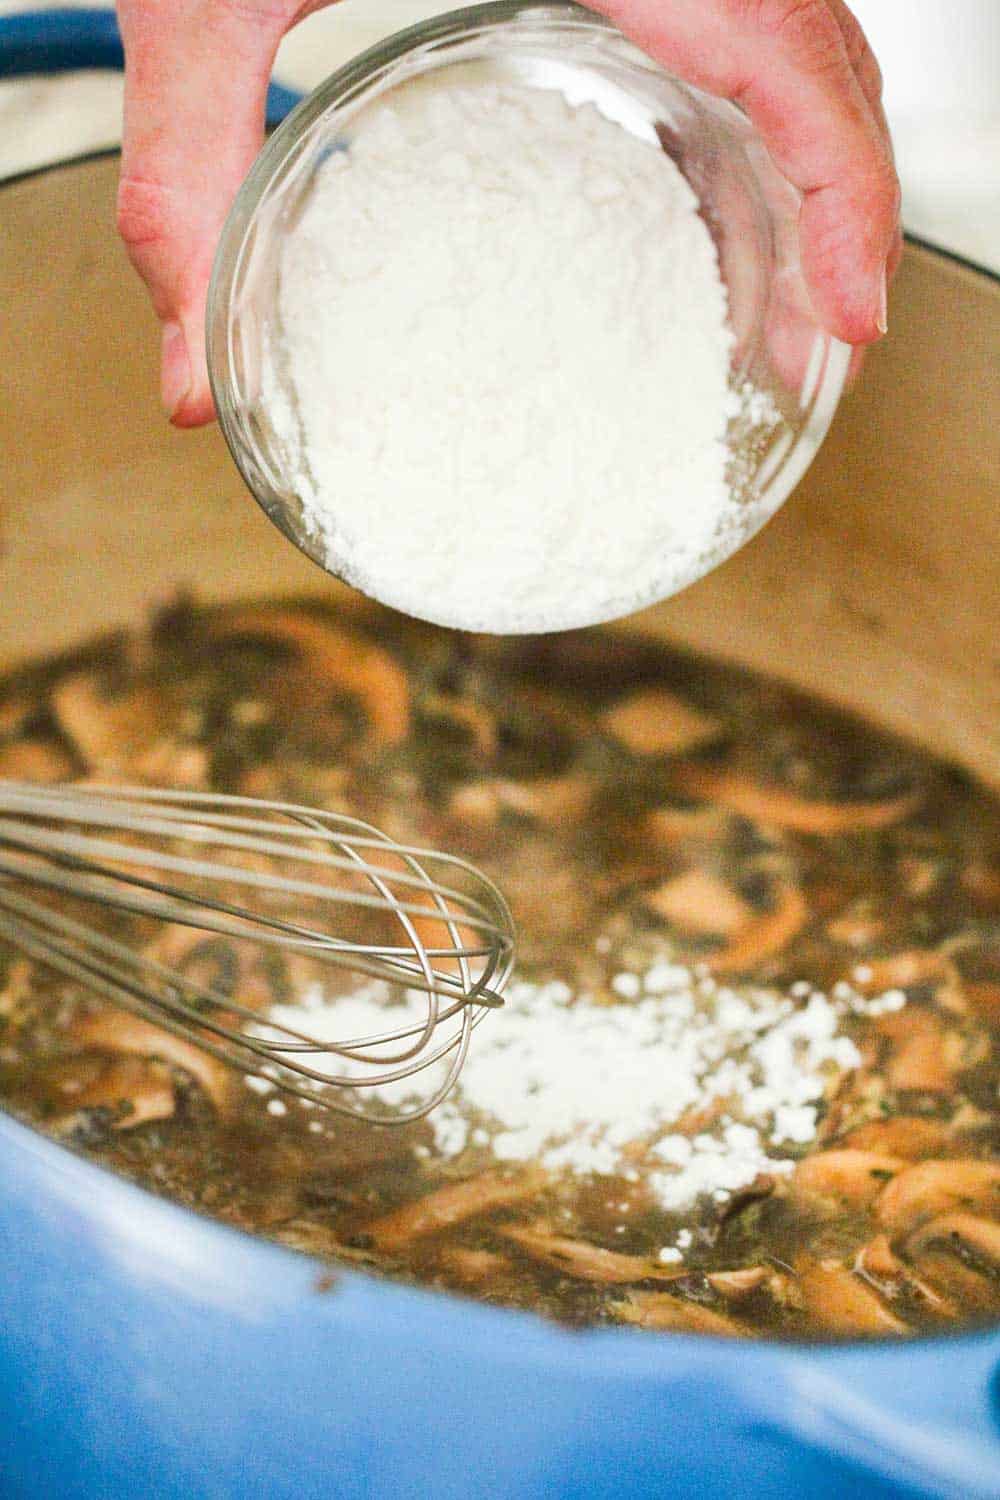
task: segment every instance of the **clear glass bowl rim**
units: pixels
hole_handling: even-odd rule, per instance
[[[295,529],[283,502],[272,503],[252,477],[234,379],[232,299],[251,237],[249,232],[262,199],[303,138],[319,118],[366,90],[385,70],[418,50],[495,31],[529,16],[537,17],[539,32],[590,34],[619,42],[631,65],[657,73],[667,72],[628,38],[609,19],[572,0],[488,0],[484,3],[442,13],[389,35],[341,66],[295,107],[269,137],[237,193],[221,232],[211,274],[206,309],[206,349],[210,386],[220,426],[235,463],[255,500],[289,540],[327,572],[336,576],[336,568],[313,550]],[[808,396],[803,402],[802,423],[767,479],[768,489],[780,480],[780,496],[744,534],[737,551],[781,508],[815,457],[835,414],[847,377],[852,350],[816,326],[824,341]],[[713,109],[731,114],[745,128],[747,119],[734,103],[712,96]],[[703,92],[679,78],[682,87],[698,97]]]

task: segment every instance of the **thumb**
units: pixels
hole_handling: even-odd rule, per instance
[[[207,289],[216,245],[227,211],[262,142],[267,85],[278,44],[294,13],[218,0],[121,0],[119,14],[126,61],[123,150],[117,209],[118,228],[133,263],[147,285],[162,326],[161,396],[169,417],[178,426],[196,426],[210,421],[214,414],[206,366],[204,324]]]

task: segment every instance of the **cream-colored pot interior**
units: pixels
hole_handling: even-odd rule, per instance
[[[771,673],[838,701],[963,763],[1000,785],[1000,282],[911,245],[893,294],[890,336],[845,402],[819,460],[784,509],[756,540],[710,578],[628,623]],[[184,584],[206,600],[297,591],[329,593],[338,587],[280,536],[249,497],[216,430],[176,434],[162,418],[157,401],[157,334],[145,296],[114,239],[113,204],[117,160],[103,159],[62,168],[0,187],[0,496],[3,602],[0,618],[0,667],[76,643],[93,633],[139,619],[148,605]]]

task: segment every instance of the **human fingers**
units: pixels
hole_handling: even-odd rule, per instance
[[[161,390],[164,407],[176,426],[196,426],[210,421],[214,414],[206,367],[204,329],[206,295],[216,243],[229,206],[262,142],[267,87],[277,45],[294,16],[277,0],[275,8],[232,0],[120,0],[119,15],[126,60],[123,153],[117,207],[118,227],[132,261],[146,283],[162,327]]]
[[[882,71],[860,23],[844,0],[827,0],[843,35],[849,59],[889,150],[893,152],[892,140],[883,100],[883,78]],[[898,217],[888,260],[888,279],[890,284],[902,258],[903,242],[902,227]],[[861,361],[857,360],[857,369],[860,370]]]
[[[899,189],[884,115],[868,100],[876,82],[867,47],[845,39],[842,19],[826,0],[648,0],[591,0],[592,4],[668,68],[696,86],[739,103],[753,120],[778,168],[801,192],[800,237],[802,264],[817,315],[833,334],[851,343],[869,342],[885,331],[887,277],[898,251]]]

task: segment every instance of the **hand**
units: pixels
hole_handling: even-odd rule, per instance
[[[900,257],[899,191],[881,98],[881,72],[844,0],[592,0],[592,4],[666,67],[701,89],[736,100],[754,120],[779,168],[803,193],[800,228],[803,265],[816,313],[833,334],[854,344],[873,341],[886,329],[886,288]],[[148,286],[162,327],[162,398],[171,421],[182,427],[202,425],[214,416],[205,360],[204,327],[206,294],[215,248],[227,211],[262,142],[266,89],[278,46],[284,33],[324,0],[120,0],[119,15],[126,56],[124,140],[117,223],[133,263]]]

